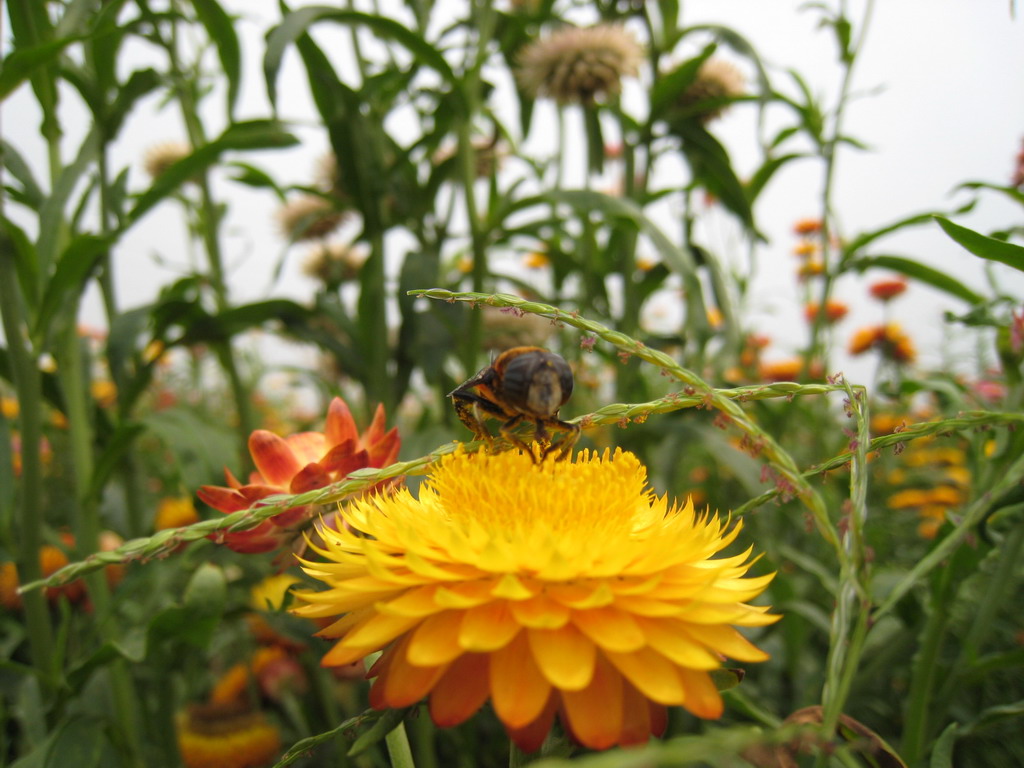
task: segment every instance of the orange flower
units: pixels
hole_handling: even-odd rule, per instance
[[[386,431],[384,406],[379,405],[369,428],[360,437],[350,410],[342,399],[335,397],[330,404],[324,433],[304,432],[283,438],[266,430],[256,430],[250,435],[249,446],[257,471],[250,475],[249,483],[244,485],[225,468],[228,487],[202,486],[197,493],[200,499],[212,507],[228,514],[248,508],[258,500],[277,494],[299,494],[323,487],[342,479],[352,471],[368,467],[381,468],[397,460],[400,443],[397,428]],[[220,532],[212,537],[238,552],[255,553],[272,551],[296,535],[291,529],[313,516],[313,507],[303,506],[284,511],[248,530],[235,532]]]
[[[834,323],[845,317],[849,310],[847,305],[843,302],[834,299],[830,299],[826,302],[825,311],[826,320],[830,323]],[[805,316],[808,323],[813,323],[819,312],[819,304],[816,302],[809,302],[805,308]]]
[[[798,379],[803,368],[803,360],[799,357],[794,357],[781,360],[766,362],[762,362],[759,368],[760,375],[763,380],[775,382],[780,381],[794,381]]]
[[[805,218],[797,221],[794,225],[793,230],[795,234],[805,236],[821,232],[823,224],[821,219],[809,218]]]
[[[22,604],[21,596],[17,593],[20,583],[15,562],[0,563],[0,605],[11,610],[21,609]],[[70,563],[65,552],[53,545],[44,545],[39,550],[39,561],[42,578],[48,577]],[[77,602],[85,595],[84,586],[80,579],[58,587],[49,587],[44,590],[49,601],[54,602],[64,596],[71,602]]]
[[[872,296],[880,301],[887,302],[900,295],[905,292],[908,286],[907,281],[901,277],[896,277],[875,281],[869,285],[869,291]]]
[[[849,354],[856,355],[862,354],[870,349],[883,338],[884,330],[883,326],[869,326],[857,330],[851,338],[848,348]]]
[[[897,363],[912,363],[916,357],[916,350],[912,340],[896,322],[886,324],[866,327],[857,330],[851,339],[848,350],[852,355],[859,355],[871,349],[877,349],[885,357]]]

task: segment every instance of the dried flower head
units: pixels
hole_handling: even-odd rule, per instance
[[[282,231],[286,237],[294,241],[313,240],[325,237],[338,228],[345,218],[345,212],[336,209],[332,203],[324,198],[316,195],[304,195],[290,201],[279,210],[278,217]]]
[[[334,288],[357,277],[368,255],[364,249],[340,242],[323,242],[313,246],[302,266],[303,273],[323,283],[327,288]]]
[[[730,101],[746,95],[746,83],[743,74],[735,65],[721,58],[709,58],[701,65],[693,81],[679,99],[680,106],[692,113],[705,124],[721,116],[727,109]]]
[[[473,156],[475,167],[474,171],[477,178],[489,178],[501,169],[504,159],[508,153],[506,148],[494,138],[480,137],[472,140]],[[434,155],[432,161],[435,166],[439,166],[456,158],[458,148],[454,144],[440,148]]]
[[[175,163],[192,154],[192,148],[189,144],[179,141],[168,141],[154,145],[147,150],[143,159],[143,166],[146,172],[151,178],[156,179]]]
[[[528,44],[520,54],[516,73],[519,83],[526,92],[535,97],[550,97],[560,104],[580,103],[587,107],[593,105],[597,98],[616,95],[621,91],[621,79],[627,76],[637,76],[643,56],[642,47],[635,37],[620,25],[603,24],[587,28],[566,26],[555,31],[546,37]]]

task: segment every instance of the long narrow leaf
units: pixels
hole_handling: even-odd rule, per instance
[[[934,216],[934,218],[950,238],[975,255],[985,259],[1002,263],[1024,272],[1024,247],[990,237],[956,224],[949,220],[940,216]]]
[[[871,268],[882,268],[891,270],[933,287],[950,295],[975,305],[985,301],[984,297],[978,294],[950,275],[921,263],[904,257],[891,255],[878,255],[880,256],[863,257],[850,262],[849,266],[859,272],[863,272]]]
[[[77,36],[50,41],[30,48],[15,50],[0,63],[0,100],[4,99],[39,70],[57,61],[60,54],[67,46],[81,39]]]
[[[277,121],[255,120],[230,125],[220,137],[173,164],[156,179],[152,187],[140,196],[127,218],[129,224],[136,221],[188,179],[218,161],[222,153],[232,150],[274,149],[292,146],[297,143],[295,137],[284,130]]]
[[[366,26],[383,37],[391,39],[403,45],[420,63],[437,71],[448,83],[457,89],[459,81],[448,63],[437,49],[398,22],[387,18],[354,11],[339,10],[328,6],[311,6],[288,13],[280,24],[269,34],[264,59],[264,73],[271,101],[276,103],[277,89],[277,77],[284,53],[288,47],[309,31],[310,26],[320,21],[332,21],[344,24],[356,24]]]
[[[191,0],[199,21],[206,27],[207,34],[216,47],[222,70],[228,82],[227,95],[227,111],[229,118],[233,117],[241,82],[241,52],[233,21],[216,0]]]

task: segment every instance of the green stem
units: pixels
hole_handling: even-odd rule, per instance
[[[129,537],[141,535],[143,528],[142,515],[144,508],[137,466],[133,452],[128,452],[122,461],[121,468],[124,481],[126,508],[126,532]],[[99,177],[100,227],[103,234],[111,233],[114,216],[111,200],[109,165],[109,139],[104,135],[100,143],[99,156]],[[103,257],[98,278],[107,319],[108,327],[112,329],[119,312],[112,268],[112,255],[109,251]],[[123,357],[119,355],[108,356],[107,360],[112,380],[118,393],[119,421],[124,422],[129,416],[128,411],[121,402],[127,389],[128,379]]]
[[[822,226],[820,237],[824,274],[818,309],[811,326],[811,340],[805,365],[808,370],[812,361],[819,361],[827,371],[826,349],[822,333],[828,327],[827,314],[827,304],[835,279],[838,275],[840,265],[833,264],[832,243],[833,199],[837,149],[841,139],[844,113],[849,100],[855,66],[869,29],[874,7],[874,0],[867,0],[856,44],[852,43],[844,60],[846,65],[841,84],[830,137],[820,146],[825,165],[822,196]]]
[[[390,758],[391,768],[416,768],[414,762],[404,722],[400,722],[396,727],[385,736],[385,744]]]
[[[91,487],[94,470],[93,444],[94,438],[89,410],[92,402],[89,393],[89,379],[84,369],[82,342],[73,323],[69,323],[60,340],[59,373],[66,405],[75,489],[76,502],[72,507],[76,549],[80,553],[98,551],[100,526],[98,500]],[[142,766],[139,714],[139,706],[133,683],[124,660],[118,658],[108,668],[115,712],[128,750],[128,765]],[[108,583],[104,572],[94,572],[85,578],[100,635],[110,641],[121,640],[121,634],[114,612]]]
[[[12,246],[6,238],[0,238],[0,309],[11,365],[11,374],[20,409],[22,474],[21,484],[19,544],[17,548],[16,563],[19,579],[22,584],[42,578],[38,552],[42,543],[43,511],[41,444],[42,440],[42,415],[41,378],[35,357],[27,345],[21,297],[17,290],[18,283]],[[52,690],[57,684],[59,672],[54,649],[53,633],[44,593],[37,591],[22,595],[30,650],[35,668],[40,672],[44,687]]]
[[[836,605],[832,618],[829,648],[826,664],[826,678],[822,693],[823,707],[822,727],[826,734],[831,734],[837,726],[858,669],[868,629],[871,608],[863,531],[867,516],[867,491],[868,485],[867,452],[870,441],[867,395],[863,388],[856,388],[844,383],[847,395],[847,409],[857,422],[855,444],[851,450],[850,505],[846,518],[847,523],[840,553],[840,579]]]
[[[939,584],[930,601],[929,614],[923,632],[923,642],[913,665],[904,724],[901,754],[909,765],[915,764],[922,753],[928,734],[934,686],[940,669],[939,656],[948,620],[945,599],[949,592],[951,569],[941,572]]]
[[[483,292],[487,277],[486,234],[482,228],[475,194],[476,170],[476,154],[472,141],[472,122],[479,109],[481,73],[494,27],[494,13],[488,2],[473,2],[471,11],[475,27],[478,31],[474,58],[468,64],[464,82],[465,110],[458,123],[458,156],[464,200],[470,233],[473,262],[471,276],[473,291]],[[463,350],[463,364],[466,374],[470,375],[476,371],[478,356],[482,347],[483,330],[481,313],[470,313],[467,342]]]
[[[208,173],[205,169],[199,174],[200,206],[198,211],[200,235],[206,252],[210,272],[209,279],[218,311],[224,311],[230,306],[219,238],[220,217],[210,189]],[[256,424],[247,387],[240,373],[230,338],[217,342],[214,347],[225,372],[236,408],[240,461],[243,466],[249,466],[248,439]],[[195,149],[206,145],[206,137],[198,112],[198,105],[194,89],[194,82],[186,77],[180,65],[177,41],[177,23],[171,23],[171,40],[165,44],[183,118],[191,146]]]

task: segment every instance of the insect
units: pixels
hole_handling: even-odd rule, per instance
[[[509,442],[534,456],[528,445],[513,432],[523,421],[532,421],[535,427],[533,438],[542,444],[541,461],[557,449],[559,453],[557,460],[564,459],[580,436],[580,426],[558,419],[559,408],[569,399],[573,389],[573,374],[567,362],[558,355],[540,347],[520,346],[504,351],[488,366],[448,394],[453,400],[458,417],[474,434],[476,438],[493,443],[492,437],[483,424],[485,417],[503,420],[499,433]],[[566,433],[556,444],[552,444],[549,429]]]

